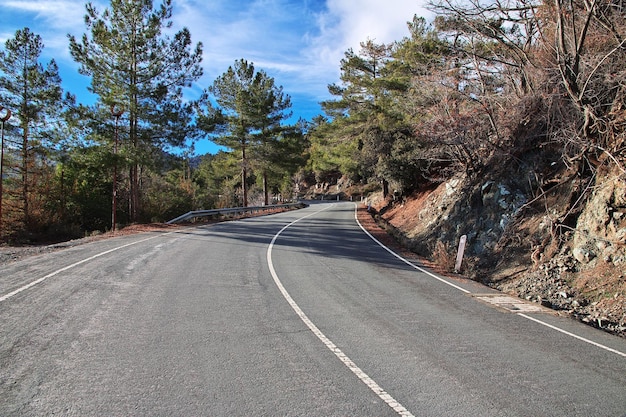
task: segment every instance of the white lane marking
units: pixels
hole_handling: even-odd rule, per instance
[[[470,291],[467,290],[434,274],[416,265],[393,251],[378,240],[365,229],[363,225],[359,222],[358,217],[358,207],[355,202],[355,219],[357,223],[364,233],[365,233],[375,242],[381,247],[398,259],[417,270],[435,279],[460,291],[466,294],[470,294]]]
[[[166,233],[144,239],[126,244],[100,253],[67,266],[53,272],[47,275],[29,283],[7,294],[0,297],[0,303],[34,286],[46,280],[72,268],[118,250],[162,236],[173,232]]]
[[[273,265],[272,256],[273,247],[277,239],[282,233],[285,230],[302,219],[315,215],[331,207],[330,205],[318,211],[302,217],[290,223],[282,228],[273,238],[267,250],[267,260],[270,272],[275,283],[283,296],[295,312],[307,326],[329,350],[335,354],[343,364],[347,367],[381,399],[402,417],[414,417],[411,413],[388,393],[384,390],[370,377],[361,369],[339,348],[327,337],[323,334],[321,330],[313,323],[292,298],[283,285],[278,276]]]
[[[521,313],[518,313],[517,315],[552,329],[574,338],[597,347],[603,349],[621,356],[626,357],[626,353],[617,350],[585,338],[577,335],[545,322],[540,320]]]
[[[415,265],[401,256],[392,251],[370,234],[361,224],[358,220],[358,216],[357,213],[358,207],[355,202],[355,217],[356,221],[362,230],[373,240],[379,245],[397,258],[405,263],[426,274],[467,294],[471,294],[471,292],[445,280]],[[517,313],[517,315],[567,335],[574,338],[618,355],[626,357],[626,353],[624,353],[601,344],[590,340],[554,326],[540,320],[531,317],[521,313]]]

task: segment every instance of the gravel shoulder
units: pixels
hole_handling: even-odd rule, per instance
[[[66,241],[52,244],[32,245],[0,245],[0,265],[8,264],[25,258],[42,254],[51,253],[95,241],[120,236],[152,231],[162,231],[175,229],[181,227],[177,225],[155,224],[147,224],[143,225],[132,225],[118,231],[104,233],[83,238]]]

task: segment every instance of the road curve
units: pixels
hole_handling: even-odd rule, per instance
[[[0,416],[169,416],[173,415],[216,416],[251,415],[318,416],[626,416],[626,341],[543,310],[536,311],[472,282],[433,275],[394,255],[367,236],[355,221],[353,203],[327,203],[288,213],[159,233],[145,233],[94,242],[0,266]]]

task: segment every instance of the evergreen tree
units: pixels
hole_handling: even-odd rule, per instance
[[[8,176],[16,183],[11,193],[21,207],[16,210],[19,214],[12,217],[13,227],[20,223],[28,230],[34,228],[33,209],[38,211],[43,208],[44,202],[34,203],[46,193],[39,192],[34,188],[45,183],[50,170],[47,165],[49,152],[53,149],[60,125],[62,112],[74,101],[69,94],[64,99],[57,64],[52,60],[44,67],[39,61],[44,46],[40,36],[31,32],[27,27],[17,31],[14,38],[7,40],[4,51],[0,51],[0,100],[3,106],[12,110],[13,118],[7,130],[11,139],[7,138],[8,158],[12,156],[15,161],[15,173]]]
[[[267,166],[269,149],[281,132],[281,122],[291,115],[287,111],[291,106],[290,97],[283,93],[282,87],[276,86],[274,80],[263,71],[256,71],[253,64],[241,58],[215,81],[206,93],[205,97],[212,95],[219,107],[208,106],[207,110],[199,119],[199,123],[204,130],[213,134],[216,143],[232,150],[238,154],[241,162],[241,178],[243,193],[243,205],[248,206],[248,174],[251,169]]]
[[[396,131],[402,118],[394,112],[393,101],[395,90],[402,89],[403,85],[390,78],[385,76],[385,67],[391,58],[392,45],[377,44],[370,40],[361,43],[361,49],[358,55],[351,49],[346,52],[341,64],[341,84],[328,86],[330,93],[336,96],[336,100],[322,103],[322,107],[332,119],[332,124],[335,129],[335,140],[355,143],[347,149],[358,149],[356,156],[359,161],[359,176],[367,178],[377,176],[382,182],[384,194],[388,193],[388,178],[385,172],[379,168],[391,152]]]
[[[214,155],[208,154],[203,156],[198,167],[193,174],[194,183],[198,185],[199,197],[199,208],[204,209],[232,207],[238,203],[235,195],[236,185],[241,180],[239,161],[233,157],[233,155],[224,151],[220,151]]]
[[[284,135],[290,129],[294,135],[297,129],[295,126],[288,128],[282,125],[283,121],[293,114],[288,110],[291,106],[290,96],[284,94],[281,86],[276,86],[273,78],[265,76],[257,87],[257,93],[259,101],[260,130],[256,136],[255,141],[257,145],[253,151],[253,165],[261,174],[264,199],[264,204],[269,205],[269,178],[271,174],[277,175],[290,159],[290,155],[284,152],[289,149],[282,145],[286,137],[296,137]]]
[[[307,139],[310,144],[307,167],[315,174],[316,181],[321,182],[338,178],[343,174],[352,177],[359,177],[359,151],[357,141],[350,135],[349,120],[348,116],[337,116],[332,119],[322,116],[318,116],[313,119],[306,135]]]
[[[275,130],[263,133],[264,139],[260,142],[259,146],[255,151],[256,168],[261,172],[260,178],[262,182],[262,186],[264,195],[264,205],[270,204],[269,197],[270,191],[286,194],[290,194],[286,189],[291,183],[291,178],[297,171],[301,167],[306,163],[304,153],[306,145],[301,123],[293,126],[281,126],[279,130]]]
[[[130,161],[129,178],[129,192],[130,221],[137,221],[140,213],[140,166],[150,166],[155,148],[166,146],[183,146],[186,140],[195,137],[196,130],[193,121],[194,103],[184,102],[182,96],[183,88],[188,87],[201,76],[202,45],[198,43],[191,51],[191,36],[187,28],[178,31],[172,38],[162,31],[171,28],[172,0],[166,0],[155,9],[151,0],[112,0],[110,8],[101,13],[89,2],[86,7],[85,21],[90,34],[84,34],[80,41],[70,35],[70,50],[74,60],[81,64],[80,73],[92,77],[90,90],[99,97],[99,105],[107,109],[124,110],[128,128],[128,136],[126,153]]]

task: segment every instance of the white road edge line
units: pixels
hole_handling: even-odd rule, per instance
[[[413,264],[387,247],[368,232],[361,224],[358,219],[358,207],[355,202],[355,218],[358,225],[372,240],[391,254],[400,260],[416,269],[438,280],[467,294],[471,294],[471,292],[445,280]],[[517,315],[552,329],[579,340],[618,355],[626,357],[626,353],[617,350],[577,335],[540,320],[518,312]]]
[[[42,277],[23,286],[7,294],[0,297],[0,303],[46,280],[72,268],[118,250],[162,236],[173,232],[166,233],[133,242],[108,250],[97,254],[62,268]]]
[[[517,315],[537,323],[569,336],[608,351],[624,357],[626,357],[626,353],[617,350],[585,338],[572,333],[545,322],[522,313],[517,313]]]
[[[416,265],[395,252],[386,246],[367,231],[363,225],[359,222],[358,217],[358,207],[355,202],[355,219],[362,231],[381,247],[392,255],[406,264],[423,273],[435,279],[460,291],[466,294],[470,294],[471,292],[432,273]]]
[[[317,214],[331,207],[330,205],[322,209],[302,217],[290,223],[282,228],[273,238],[268,247],[267,254],[267,260],[270,272],[275,283],[283,296],[295,312],[306,325],[330,351],[334,353],[339,360],[347,367],[382,400],[394,410],[399,415],[405,417],[415,417],[409,411],[384,390],[371,378],[362,370],[339,348],[327,337],[315,325],[292,298],[283,285],[278,276],[273,265],[272,256],[273,247],[277,239],[282,233],[286,229],[303,219]]]

